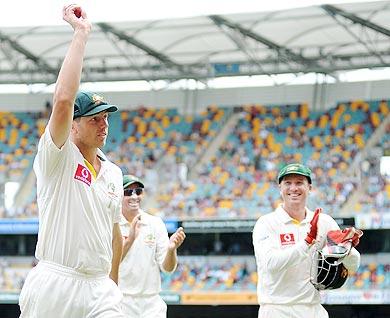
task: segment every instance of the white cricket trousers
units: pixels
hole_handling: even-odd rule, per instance
[[[123,318],[125,317],[121,311],[121,306],[122,294],[116,284],[106,275],[95,276],[81,273],[71,268],[57,264],[44,261],[40,261],[36,267],[31,270],[27,277],[21,292],[19,300],[19,304],[21,311],[20,318]]]
[[[122,302],[122,310],[126,318],[166,318],[167,312],[167,306],[163,299],[158,294],[145,296],[140,296],[128,295],[124,294]]]
[[[259,311],[258,318],[315,318],[329,318],[328,314],[324,307],[320,304],[316,304],[312,305],[308,304],[286,305],[262,304],[264,305],[260,305]]]

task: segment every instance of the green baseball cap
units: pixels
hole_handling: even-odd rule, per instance
[[[92,116],[103,111],[114,112],[118,110],[117,106],[113,105],[107,103],[102,96],[95,93],[89,92],[80,91],[77,95],[74,105],[74,114],[73,119],[80,117]]]
[[[143,188],[144,188],[144,185],[141,180],[137,177],[133,175],[124,175],[123,178],[123,188],[125,189],[132,184],[137,183]]]
[[[283,167],[280,171],[278,175],[278,183],[280,184],[282,180],[286,175],[295,174],[306,176],[310,184],[312,183],[311,176],[311,170],[307,167],[301,164],[295,163],[292,164],[289,164]]]

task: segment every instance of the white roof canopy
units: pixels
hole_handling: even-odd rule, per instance
[[[321,73],[336,77],[342,71],[366,68],[377,68],[388,67],[390,63],[390,1],[325,5],[271,12],[203,16],[199,17],[162,20],[122,22],[102,22],[94,24],[87,48],[82,81],[93,82],[108,81],[153,80],[164,79],[170,81],[185,79],[205,80],[223,76],[264,75],[290,73]],[[0,84],[18,83],[23,84],[44,83],[49,84],[54,83],[71,38],[72,32],[70,26],[8,27],[0,28]]]

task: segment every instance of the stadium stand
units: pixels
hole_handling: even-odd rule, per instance
[[[357,213],[379,213],[383,214],[390,211],[390,180],[389,176],[385,176],[380,173],[380,167],[379,156],[370,156],[368,160],[363,161],[362,166],[363,166],[362,177],[364,180],[362,190],[357,200],[353,206],[353,210]],[[390,141],[388,137],[390,134],[390,123],[386,127],[385,137],[386,135],[388,139],[382,138],[376,147],[384,149],[390,149]]]
[[[359,101],[339,104],[337,107],[326,112],[310,112],[307,105],[276,107],[252,106],[236,108],[235,111],[240,113],[241,117],[234,129],[227,137],[225,143],[216,152],[211,161],[205,163],[199,170],[199,177],[184,185],[176,184],[165,188],[157,199],[165,216],[178,215],[185,217],[256,217],[269,212],[279,203],[279,193],[275,183],[277,170],[286,163],[293,161],[306,162],[314,172],[315,195],[312,195],[312,206],[322,206],[329,213],[337,215],[348,198],[355,189],[358,180],[348,168],[353,159],[364,147],[368,139],[389,112],[389,107],[386,101],[369,102]]]
[[[257,275],[255,262],[253,256],[210,256],[206,257],[198,256],[181,256],[177,270],[172,275],[162,274],[162,285],[163,293],[179,292],[216,291],[222,292],[231,291],[235,291],[256,292]],[[371,260],[373,257],[363,257],[362,264],[357,272],[352,274],[342,289],[364,290],[377,289],[390,289],[390,263],[377,263]],[[19,292],[23,284],[25,278],[29,270],[36,264],[36,260],[31,257],[2,257],[0,261],[0,292]]]
[[[115,114],[110,118],[110,133],[106,148],[108,157],[119,164],[123,171],[145,178],[156,205],[151,211],[165,217],[195,218],[256,218],[262,214],[270,212],[279,202],[279,193],[275,184],[276,172],[283,164],[293,161],[305,161],[314,172],[314,193],[311,206],[321,206],[329,213],[337,215],[356,188],[359,178],[349,168],[354,159],[364,147],[371,135],[389,113],[388,101],[355,101],[338,104],[335,108],[321,112],[310,111],[307,104],[279,106],[250,105],[231,108],[210,107],[201,114],[186,116],[179,114],[178,109],[150,109],[142,108],[132,111],[126,111]],[[7,172],[3,181],[20,180],[30,172],[33,157],[38,138],[43,131],[47,114],[39,113],[9,113],[2,118],[4,127],[0,133],[2,151],[0,169]],[[381,211],[389,207],[389,182],[378,176],[371,176],[369,190],[356,206],[356,211]],[[235,114],[239,115],[236,125],[225,137],[219,149],[214,149],[214,154],[210,160],[194,168],[229,118]],[[2,217],[37,217],[37,210],[35,200],[36,191],[34,187],[21,207],[1,212]],[[164,185],[157,193],[155,188],[159,185]]]
[[[252,231],[256,218],[271,211],[281,202],[276,180],[277,171],[284,165],[293,161],[304,162],[313,170],[313,189],[309,199],[309,208],[323,207],[325,212],[333,215],[341,228],[353,225],[365,233],[357,248],[362,256],[361,265],[341,289],[321,292],[322,303],[332,318],[389,318],[390,311],[390,174],[379,173],[379,160],[386,152],[390,159],[390,105],[388,63],[390,56],[388,46],[390,1],[348,3],[341,1],[334,4],[321,3],[308,7],[293,4],[294,9],[272,11],[262,3],[261,12],[244,13],[245,5],[241,2],[239,12],[230,14],[219,9],[207,13],[209,5],[202,6],[201,14],[186,19],[142,18],[138,13],[135,21],[127,14],[124,20],[116,21],[117,6],[104,7],[105,18],[94,25],[91,41],[86,50],[82,79],[83,89],[102,84],[107,98],[123,110],[110,116],[110,131],[104,151],[123,171],[141,177],[147,186],[143,209],[162,217],[170,234],[182,225],[188,237],[180,248],[178,268],[172,275],[162,274],[162,297],[168,305],[168,318],[253,318],[258,316],[257,275],[252,242]],[[6,86],[0,97],[0,152],[0,318],[19,318],[19,294],[28,273],[37,263],[34,254],[39,224],[35,180],[32,165],[38,141],[49,117],[51,94],[71,31],[67,26],[46,25],[45,19],[40,17],[37,26],[24,18],[21,26],[13,16],[13,27],[7,27],[7,19],[2,19],[0,60],[1,68],[0,81]],[[12,206],[5,207],[5,184],[12,181],[20,184]],[[22,84],[24,93],[12,93],[15,84]],[[231,78],[238,86],[229,88]]]
[[[180,163],[190,166],[194,165],[195,161],[207,147],[224,123],[229,113],[228,109],[210,107],[202,113],[192,116],[186,116],[180,115],[177,109],[151,109],[141,108],[137,110],[113,115],[110,120],[111,127],[110,136],[114,136],[107,148],[109,151],[108,156],[112,158],[123,170],[136,175],[145,179],[147,184],[155,184],[164,180],[170,180],[178,175],[176,170]],[[159,175],[155,174],[156,165],[158,165]]]
[[[0,115],[1,120],[0,131],[0,183],[4,184],[6,182],[13,181],[22,184],[25,180],[31,170],[33,159],[36,153],[36,148],[39,137],[43,132],[46,124],[47,113],[43,112],[2,112]],[[32,191],[30,195],[24,202],[22,206],[13,206],[5,211],[4,207],[0,208],[0,217],[8,217],[12,218],[25,217],[37,217],[37,212],[35,200],[35,191]]]
[[[212,106],[202,113],[190,116],[183,115],[176,109],[139,109],[119,112],[110,116],[110,133],[105,151],[108,157],[119,164],[123,171],[135,174],[143,178],[148,186],[150,204],[147,210],[168,219],[187,221],[230,220],[254,220],[259,216],[272,210],[279,201],[279,193],[275,180],[278,169],[289,161],[305,161],[314,172],[314,190],[311,196],[310,207],[321,206],[337,217],[353,195],[364,193],[348,206],[354,214],[386,214],[389,210],[389,180],[379,174],[375,160],[368,156],[367,160],[373,169],[364,174],[359,166],[354,170],[354,160],[360,156],[376,130],[380,127],[389,112],[388,101],[365,101],[342,103],[326,111],[310,111],[307,104],[275,106],[249,105],[229,108]],[[218,295],[216,302],[257,304],[256,290],[257,276],[254,259],[247,239],[245,248],[220,246],[236,243],[237,235],[232,232],[223,237],[216,234],[210,240],[207,251],[193,253],[208,239],[194,240],[182,248],[178,269],[171,275],[162,274],[163,297],[170,304],[186,304],[197,299],[201,303]],[[32,174],[31,166],[39,137],[46,125],[47,113],[14,113],[4,114],[0,133],[1,161],[3,172],[10,163],[15,171],[7,171],[1,182],[16,181],[22,182]],[[390,267],[387,250],[383,248],[377,253],[385,253],[381,259],[368,255],[371,247],[365,247],[362,264],[357,273],[352,273],[345,286],[336,293],[324,295],[324,303],[331,305],[341,300],[373,303],[375,299],[382,299],[383,303],[388,304],[387,294],[390,289]],[[33,238],[6,239],[14,251],[11,255],[3,252],[0,261],[0,298],[15,303],[28,271],[36,264],[29,245],[29,253],[20,253],[20,241],[33,241]],[[36,189],[33,182],[31,188],[25,191],[24,204],[8,209],[0,209],[0,216],[4,221],[37,218]],[[376,144],[386,147],[388,130]]]

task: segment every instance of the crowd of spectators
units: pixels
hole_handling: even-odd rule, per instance
[[[388,124],[386,128],[385,136],[381,139],[375,148],[376,152],[371,153],[361,164],[361,170],[362,190],[358,200],[354,206],[354,211],[361,213],[388,213],[390,210],[390,139],[387,137],[390,136],[390,124]],[[382,157],[382,152],[386,154]]]
[[[235,111],[241,115],[239,122],[212,159],[198,170],[196,178],[184,184],[172,183],[162,189],[158,197],[159,205],[158,211],[162,211],[163,216],[228,218],[233,217],[256,217],[269,212],[279,204],[279,192],[275,183],[277,171],[285,164],[291,162],[305,162],[313,171],[314,187],[310,207],[322,206],[326,212],[337,215],[360,182],[358,175],[352,173],[349,169],[356,156],[388,113],[390,109],[385,101],[368,103],[359,101],[340,104],[335,108],[324,112],[310,112],[306,104],[280,107],[249,106],[236,108]]]
[[[162,288],[164,292],[207,291],[255,291],[258,278],[254,258],[249,256],[236,257],[216,256],[212,257],[188,256],[181,256],[177,270],[172,275],[162,274]],[[363,263],[356,273],[351,273],[343,289],[361,290],[384,289],[390,289],[390,263],[379,264],[375,262]],[[19,292],[21,288],[29,270],[36,265],[36,259],[29,257],[2,257],[0,260],[0,292]]]
[[[310,199],[310,207],[322,206],[326,212],[337,215],[353,192],[357,190],[362,179],[349,168],[370,137],[390,111],[386,101],[355,101],[341,104],[326,111],[311,111],[307,104],[278,106],[249,105],[232,108],[210,107],[198,115],[181,115],[177,109],[155,109],[142,107],[136,110],[119,112],[110,116],[110,133],[105,149],[107,156],[121,167],[124,173],[134,174],[144,179],[154,204],[150,211],[164,217],[195,218],[255,218],[274,209],[279,202],[279,193],[275,182],[277,171],[285,164],[293,161],[306,163],[313,171],[313,193]],[[5,128],[0,129],[0,170],[5,172],[1,181],[22,181],[30,171],[38,139],[45,126],[47,115],[43,113],[7,113],[2,115],[2,124]],[[388,180],[377,174],[367,178],[368,190],[356,205],[356,211],[371,212],[389,211],[390,191]],[[237,124],[227,136],[211,160],[202,164],[195,172],[194,168],[233,112],[240,116]],[[0,208],[0,217],[36,217],[35,187],[23,204],[8,209]]]

